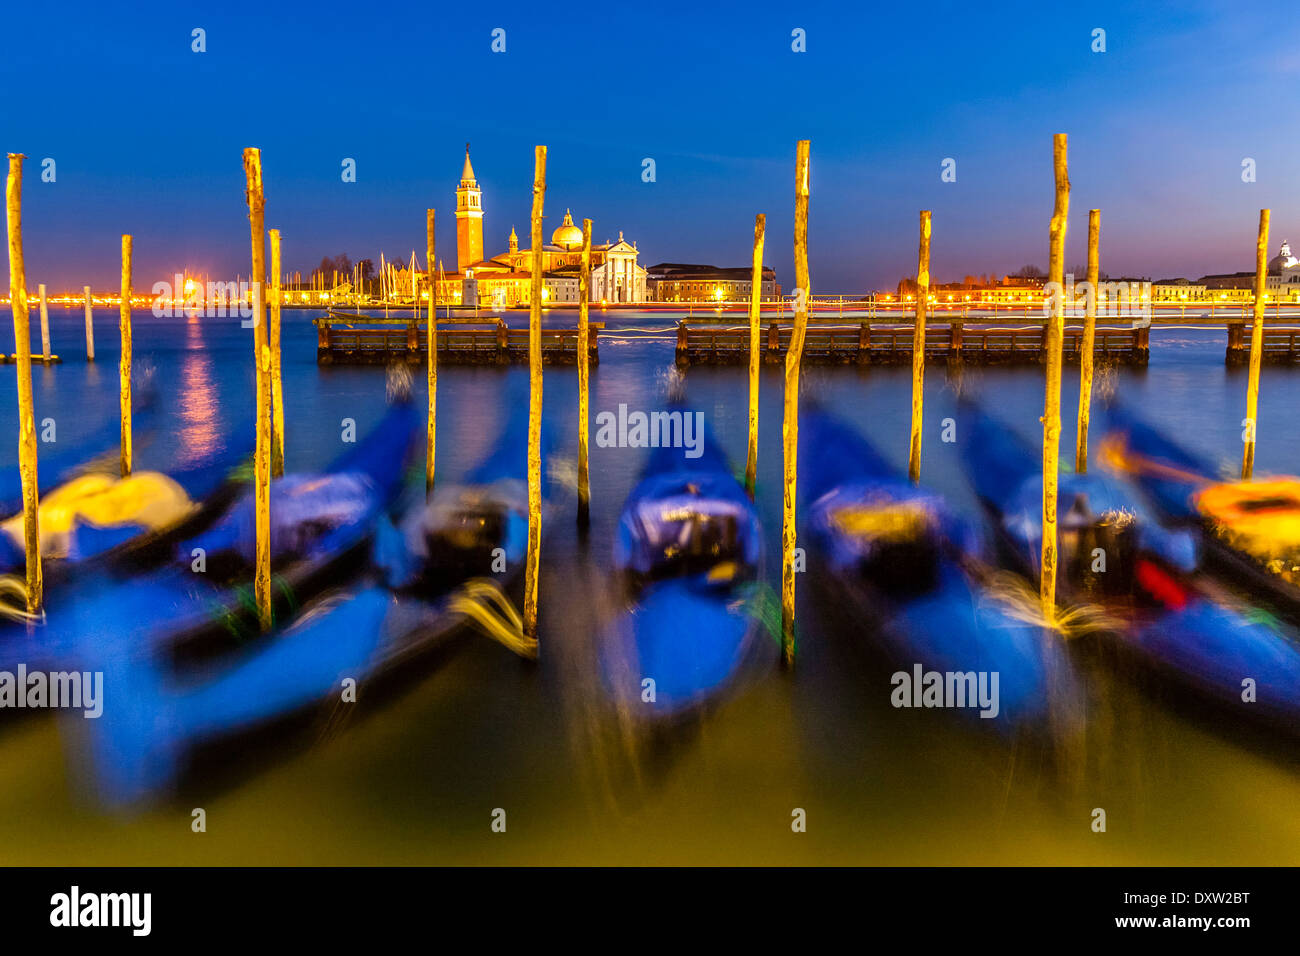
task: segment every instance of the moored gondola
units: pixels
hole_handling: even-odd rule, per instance
[[[1104,613],[1084,643],[1103,639],[1170,684],[1216,704],[1244,720],[1255,720],[1292,735],[1300,729],[1300,646],[1285,629],[1233,601],[1201,573],[1195,539],[1184,530],[1165,530],[1134,488],[1111,477],[1089,472],[1060,474],[1058,600],[1062,605],[1090,605]],[[1042,484],[1039,456],[1024,441],[975,405],[964,407],[965,440],[961,444],[971,483],[999,529],[1006,557],[1034,581],[1040,567]]]
[[[91,633],[79,649],[86,666],[103,669],[106,701],[103,716],[84,728],[99,799],[114,807],[155,800],[171,791],[195,753],[226,747],[322,707],[369,697],[382,682],[408,672],[417,659],[450,651],[472,622],[525,656],[531,647],[507,593],[523,567],[527,538],[526,415],[515,415],[491,454],[459,483],[440,486],[430,500],[412,507],[399,527],[381,518],[366,572],[353,582],[313,599],[291,625],[256,646],[180,669],[165,657],[148,653],[106,654]]]
[[[258,638],[257,618],[250,585],[255,545],[252,493],[249,489],[197,535],[170,544],[166,562],[141,571],[133,562],[94,563],[77,576],[75,586],[50,602],[37,626],[13,624],[0,631],[0,661],[23,661],[30,667],[51,665],[91,634],[113,650],[137,645],[149,653],[161,647],[178,658],[200,658],[225,652]],[[282,617],[291,614],[312,595],[351,576],[363,558],[379,518],[394,503],[419,440],[416,412],[408,396],[397,400],[369,435],[340,456],[323,475],[289,475],[271,484],[271,542],[275,612]]]
[[[703,415],[675,402],[668,414],[684,430],[696,427],[697,448],[676,447],[670,442],[652,449],[641,477],[627,498],[617,527],[613,558],[625,606],[602,632],[600,649],[602,675],[616,705],[634,720],[663,722],[685,717],[719,698],[753,661],[765,641],[752,604],[761,580],[763,551],[762,530],[757,511],[732,473],[726,457],[704,424]]]
[[[1198,531],[1207,568],[1296,624],[1300,624],[1300,477],[1267,475],[1248,482],[1222,480],[1212,462],[1177,443],[1121,404],[1113,403],[1101,419],[1106,428],[1097,458],[1102,466],[1128,478],[1145,492],[1166,521],[1190,527]]]
[[[992,593],[985,585],[990,576],[987,548],[979,529],[949,506],[939,494],[910,484],[860,433],[815,404],[801,415],[800,442],[809,453],[801,455],[803,511],[821,565],[833,583],[826,595],[856,622],[873,622],[877,648],[891,666],[943,675],[959,675],[950,682],[963,692],[956,706],[989,719],[981,722],[1006,733],[1021,728],[1050,731],[1054,713],[1064,718],[1075,712],[1079,690],[1059,637]],[[973,693],[982,679],[986,697],[982,706]]]

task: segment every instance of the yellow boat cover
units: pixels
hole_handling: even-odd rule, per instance
[[[184,489],[166,474],[144,471],[122,478],[101,474],[86,474],[62,485],[40,499],[38,511],[41,551],[43,556],[61,558],[67,556],[77,525],[87,525],[98,528],[136,526],[152,531],[172,525],[187,517],[195,508]],[[19,548],[23,548],[23,517],[21,513],[3,522],[0,528]]]
[[[1300,584],[1300,477],[1280,476],[1268,479],[1210,485],[1195,494],[1192,502],[1218,536],[1230,546],[1251,556],[1271,572]]]
[[[887,542],[915,540],[927,534],[934,525],[934,516],[922,501],[900,501],[890,498],[883,498],[877,501],[857,502],[836,508],[830,518],[834,526],[840,532],[854,538]]]

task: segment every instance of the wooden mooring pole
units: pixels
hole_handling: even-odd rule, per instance
[[[590,494],[589,469],[589,312],[592,220],[583,219],[583,243],[579,276],[579,306],[577,350],[579,402],[578,468],[578,525],[585,529],[589,524]]]
[[[273,229],[269,231],[271,259],[271,283],[269,336],[272,416],[271,478],[282,477],[284,472],[284,418],[281,343],[281,297],[280,274],[281,255],[279,230]]]
[[[1099,278],[1099,233],[1100,213],[1097,208],[1089,211],[1087,275],[1088,290],[1085,307],[1085,319],[1081,344],[1080,361],[1081,371],[1077,426],[1075,470],[1081,474],[1086,473],[1088,456],[1088,437],[1093,381],[1097,299]]]
[[[920,478],[926,348],[926,325],[930,277],[931,211],[922,210],[919,219],[919,238],[917,284],[917,305],[915,317],[913,340],[911,426],[909,450],[909,479],[913,484],[918,483]]]
[[[95,358],[94,345],[93,314],[91,286],[84,286],[85,326],[87,361],[92,363]]]
[[[1249,364],[1245,437],[1241,474],[1243,481],[1253,478],[1253,472],[1258,424],[1258,397],[1263,345],[1263,331],[1267,269],[1267,250],[1271,211],[1267,209],[1260,209],[1256,256],[1256,274],[1254,288],[1254,307]]]
[[[1046,380],[1043,422],[1043,478],[1040,598],[1043,613],[1048,622],[1055,619],[1058,554],[1057,529],[1057,508],[1059,469],[1060,397],[1064,319],[1064,258],[1069,200],[1067,134],[1055,134],[1053,145],[1055,200],[1049,235],[1049,282],[1057,292],[1047,298],[1051,305],[1046,327]]]
[[[31,351],[29,317],[21,225],[22,155],[10,153],[6,190],[6,200],[10,297],[15,339],[19,424],[19,467],[23,501],[23,523],[25,554],[25,594],[27,612],[34,614],[40,611],[43,601],[43,582],[39,539],[37,445],[31,372]]]
[[[796,279],[794,323],[790,345],[785,358],[783,434],[783,481],[784,485],[782,539],[782,660],[786,667],[793,667],[795,651],[795,563],[797,545],[796,512],[800,369],[807,324],[807,313],[810,284],[807,245],[809,190],[810,140],[800,140],[797,145],[796,166],[796,203],[794,233],[794,252]]]
[[[527,466],[529,517],[523,619],[527,638],[536,639],[538,614],[538,582],[540,567],[541,501],[541,459],[540,448],[543,389],[541,336],[543,285],[543,214],[546,183],[546,146],[535,146],[535,170],[531,216],[531,242],[532,248],[529,341],[529,417]]]
[[[255,503],[255,538],[254,589],[259,623],[264,631],[273,624],[271,587],[270,520],[270,378],[271,364],[265,312],[264,287],[266,274],[263,183],[259,148],[246,148],[242,154],[246,180],[246,198],[249,209],[252,271],[251,275],[256,396],[256,435],[254,469]]]
[[[435,480],[437,380],[437,320],[436,303],[437,283],[434,268],[436,249],[435,224],[435,209],[426,209],[426,254],[429,285],[429,304],[426,327],[428,408],[427,416],[426,465],[426,496],[432,492]]]
[[[48,364],[51,357],[51,352],[48,309],[46,284],[38,284],[38,291],[40,302],[40,322],[42,346],[42,356]]]
[[[745,488],[751,499],[755,497],[758,441],[758,407],[761,354],[761,302],[763,259],[765,236],[765,214],[759,212],[755,219],[752,261],[751,292],[749,307],[749,387],[748,438]]]
[[[133,464],[132,429],[132,325],[131,314],[133,241],[131,235],[122,235],[121,240],[121,280],[119,318],[121,349],[119,369],[120,385],[120,467],[122,477],[130,476]]]

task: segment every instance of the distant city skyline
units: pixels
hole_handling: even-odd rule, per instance
[[[1268,9],[1114,3],[1076,11],[1020,3],[976,12],[954,3],[916,9],[822,10],[764,3],[726,12],[682,4],[614,8],[577,20],[509,3],[449,18],[446,11],[419,5],[362,11],[301,3],[267,11],[177,10],[159,3],[129,22],[98,6],[77,1],[56,16],[29,6],[11,12],[13,35],[24,38],[0,67],[11,106],[1,127],[6,151],[26,153],[24,204],[28,281],[59,289],[114,287],[120,234],[134,235],[137,289],[181,271],[231,277],[249,272],[241,149],[262,147],[269,225],[284,233],[285,271],[310,272],[324,256],[423,258],[425,208],[437,208],[439,255],[449,264],[455,253],[455,191],[468,139],[485,199],[484,238],[489,253],[505,249],[510,228],[527,237],[534,143],[549,146],[546,235],[561,224],[566,208],[593,221],[593,239],[636,241],[642,261],[747,265],[755,212],[768,215],[766,262],[791,289],[795,141],[812,140],[810,252],[813,293],[890,289],[915,270],[918,210],[933,210],[932,277],[938,283],[1047,265],[1047,227],[1052,205],[1051,133],[1069,133],[1072,191],[1067,263],[1083,263],[1088,208],[1102,209],[1101,262],[1108,274],[1173,278],[1251,269],[1259,208],[1273,208],[1270,254],[1286,239],[1300,241],[1300,131],[1286,112],[1300,76],[1300,26]],[[356,182],[341,179],[343,160],[356,160]],[[496,28],[505,29],[505,53],[491,51]],[[804,30],[806,52],[792,51],[793,30]],[[955,182],[941,180],[945,159],[955,160]],[[194,29],[203,29],[205,52],[192,52]],[[41,181],[46,158],[54,160],[54,182]],[[1096,29],[1105,30],[1105,52],[1093,52]],[[653,160],[654,182],[643,181],[646,159]]]

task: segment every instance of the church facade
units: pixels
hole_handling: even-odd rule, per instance
[[[465,161],[456,195],[457,252],[456,273],[442,273],[439,283],[439,302],[500,308],[530,305],[532,286],[533,249],[520,247],[518,235],[512,227],[505,252],[485,259],[483,235],[484,212],[482,192],[476,180],[467,145]],[[617,241],[608,241],[591,246],[591,284],[588,298],[593,304],[642,302],[646,300],[646,270],[639,265],[639,253],[634,242],[626,242],[621,231]],[[568,209],[561,225],[551,232],[551,241],[542,245],[543,295],[547,303],[577,303],[583,241],[582,229],[576,225]],[[454,293],[458,283],[460,295]]]

